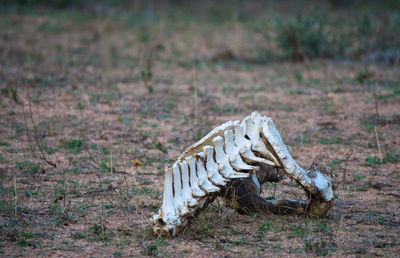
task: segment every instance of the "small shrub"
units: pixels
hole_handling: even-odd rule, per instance
[[[77,154],[81,153],[84,146],[84,141],[80,139],[72,139],[66,140],[68,139],[64,139],[60,141],[63,147],[71,151],[72,153]]]
[[[286,22],[279,23],[277,30],[277,43],[283,53],[284,57],[297,61],[302,61],[306,58],[319,58],[331,56],[331,48],[328,35],[325,29],[325,25],[321,20],[316,18],[315,16],[310,15],[308,16],[299,16]]]
[[[365,178],[366,178],[366,176],[361,174],[357,171],[355,171],[355,173],[353,177],[354,177],[354,180],[359,181],[357,180],[361,180]]]
[[[367,166],[372,166],[376,164],[387,163],[396,163],[400,162],[400,154],[397,154],[387,153],[385,157],[382,158],[382,161],[379,157],[375,156],[370,156],[365,159],[365,163],[362,165]]]
[[[321,144],[325,145],[338,144],[342,144],[342,139],[338,138],[332,138],[330,139],[322,138],[318,140],[318,143]]]
[[[259,230],[263,232],[267,232],[271,229],[272,223],[270,222],[265,221],[263,222],[259,225]]]
[[[4,141],[0,141],[0,146],[4,146],[9,147],[12,145],[10,144],[9,143]]]
[[[30,174],[36,174],[42,171],[43,171],[39,163],[32,162],[28,161],[24,162],[16,162],[16,165],[18,169],[26,171]]]
[[[143,255],[148,256],[156,256],[158,253],[158,249],[156,243],[152,243],[148,245],[145,245],[142,249],[140,253]]]
[[[31,232],[22,231],[19,235],[18,238],[17,244],[22,247],[30,246],[34,246],[34,244],[31,239],[32,239],[33,235]]]
[[[84,232],[78,231],[74,233],[73,236],[74,239],[82,239],[86,238],[86,234]]]

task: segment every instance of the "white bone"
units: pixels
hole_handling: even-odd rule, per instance
[[[182,194],[182,190],[181,175],[180,169],[177,162],[173,164],[173,168],[174,192],[174,204],[176,212],[176,213],[182,216],[186,215],[189,211]]]
[[[250,139],[246,139],[245,137],[246,133],[245,132],[245,126],[244,128],[243,124],[237,124],[239,125],[235,126],[234,136],[235,144],[238,146],[245,146],[250,148],[251,147],[251,143]]]
[[[173,186],[172,173],[165,173],[164,188],[163,199],[163,203],[159,213],[154,215],[154,218],[160,216],[164,218],[176,218],[178,217],[175,212],[175,210],[173,200]],[[167,219],[164,220],[165,223]]]
[[[245,163],[243,161],[240,155],[235,155],[234,157],[232,154],[229,159],[231,167],[237,171],[254,171],[258,169],[258,167],[252,166]]]
[[[251,150],[256,152],[258,153],[266,159],[271,161],[275,164],[279,165],[280,164],[274,154],[269,151],[260,137],[260,123],[261,117],[257,112],[253,112],[250,116],[243,120],[242,124],[246,129],[246,135],[250,138],[251,144]]]
[[[196,160],[197,174],[199,177],[199,187],[204,191],[207,193],[212,193],[220,191],[220,188],[211,183],[208,178],[206,168],[205,170],[204,164],[205,156],[203,152],[200,153],[196,155]]]
[[[236,146],[242,146],[239,152],[241,156],[244,161],[250,164],[264,164],[273,166],[275,165],[272,161],[257,157],[254,154],[251,150],[251,141],[245,137],[246,133],[245,132],[245,127],[241,124],[237,124],[239,125],[235,126],[234,141]]]
[[[226,153],[230,156],[232,155],[236,155],[237,147],[236,145],[235,145],[233,132],[230,130],[228,130],[224,132],[225,144],[225,149]]]
[[[320,173],[316,173],[316,176],[313,178],[309,177],[307,173],[296,163],[283,143],[282,139],[273,122],[271,118],[264,118],[261,124],[261,132],[271,145],[279,158],[284,167],[286,173],[291,177],[299,182],[302,186],[307,188],[312,193],[316,194],[320,193],[326,201],[331,201],[333,198],[333,194],[332,185],[329,178],[324,175]]]
[[[224,163],[226,159],[227,156],[226,153],[224,149],[224,139],[220,136],[218,136],[213,139],[213,140],[215,152],[216,160],[218,164]]]
[[[154,232],[159,235],[165,232],[171,232],[174,236],[176,232],[176,225],[181,225],[181,221],[179,216],[180,215],[176,214],[173,200],[174,199],[173,192],[173,176],[170,169],[165,174],[164,189],[163,198],[163,202],[162,206],[157,214],[153,215],[152,219],[152,223],[164,225],[160,228],[155,227]]]
[[[189,182],[189,174],[188,165],[186,161],[183,161],[179,163],[181,173],[182,183],[182,195],[187,206],[191,208],[196,206],[198,203],[198,201],[192,197],[192,190],[190,185]]]
[[[188,148],[165,174],[163,203],[159,211],[150,219],[153,224],[154,233],[161,236],[174,236],[188,225],[191,217],[195,216],[219,195],[223,193],[223,189],[234,179],[239,180],[250,176],[256,186],[260,189],[260,183],[257,177],[253,172],[259,168],[255,165],[262,164],[275,167],[283,167],[283,172],[300,183],[305,190],[317,199],[316,213],[321,210],[318,205],[322,204],[324,213],[328,210],[333,199],[333,193],[331,179],[315,170],[305,171],[295,162],[276,129],[272,119],[259,115],[256,111],[241,121],[230,121],[214,129],[202,139]]]
[[[192,190],[192,195],[197,198],[200,198],[205,196],[206,194],[207,193],[200,189],[199,184],[199,180],[197,176],[197,174],[195,160],[192,156],[190,156],[185,159],[187,163],[188,164],[189,164],[190,177],[190,181]]]
[[[227,130],[226,132],[225,130],[225,148],[227,153],[230,157],[229,156],[230,165],[237,171],[253,171],[257,169],[257,167],[249,165],[243,162],[243,161],[239,154],[239,150],[238,146],[235,145],[233,132],[231,130]]]
[[[218,165],[214,160],[214,156],[213,158],[214,152],[214,147],[210,146],[205,146],[204,148],[204,152],[206,155],[206,162],[207,174],[210,181],[214,184],[220,186],[225,186],[227,182],[230,182],[223,177],[222,177],[218,170]]]
[[[248,147],[244,146],[243,146],[239,153],[240,153],[240,155],[244,161],[250,164],[263,164],[271,166],[276,166],[278,165],[269,160],[262,158],[257,157]]]
[[[245,178],[249,176],[249,174],[247,173],[236,172],[230,165],[229,158],[223,147],[223,138],[219,136],[217,136],[213,141],[214,143],[216,156],[216,160],[218,164],[218,169],[222,176],[229,179],[240,178]]]
[[[188,156],[191,156],[187,154],[189,154],[195,150],[199,150],[193,154],[196,154],[203,151],[203,146],[207,145],[207,141],[211,140],[222,132],[222,135],[225,130],[227,130],[233,128],[241,122],[239,121],[229,121],[215,128],[211,131],[205,136],[197,142],[192,145],[186,149],[183,153],[177,160],[181,161]]]

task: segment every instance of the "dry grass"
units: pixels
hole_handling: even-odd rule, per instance
[[[178,256],[280,256],[317,255],[340,256],[349,255],[400,256],[399,171],[400,96],[398,90],[400,75],[398,66],[319,60],[296,63],[281,61],[261,63],[254,59],[264,49],[263,36],[251,29],[254,24],[235,21],[215,24],[164,20],[142,25],[108,17],[87,17],[78,13],[0,16],[1,91],[0,106],[0,253],[5,256],[135,256],[139,255]],[[336,173],[338,182],[337,199],[327,218],[319,219],[257,215],[251,216],[239,215],[217,201],[198,217],[182,236],[169,240],[156,239],[152,236],[147,219],[161,204],[164,167],[171,165],[175,157],[214,127],[228,120],[241,119],[254,110],[273,118],[285,141],[293,147],[294,158],[306,168],[314,161],[331,166]],[[379,107],[379,121],[375,121],[377,99]],[[267,186],[266,198],[273,186]],[[213,59],[214,55],[224,56],[219,60]]]

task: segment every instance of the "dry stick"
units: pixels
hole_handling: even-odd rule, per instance
[[[112,151],[110,151],[110,172],[111,176],[113,174],[113,170],[112,155]]]
[[[352,155],[353,153],[353,149],[351,149],[348,153],[348,154],[345,159],[344,161],[346,162],[345,169],[344,168],[342,179],[343,187],[344,189],[346,178],[346,174],[348,165],[348,161]]]
[[[101,165],[96,161],[88,148],[86,144],[84,144],[84,149],[89,156],[89,160],[91,160],[96,170],[100,170]],[[117,170],[114,168],[113,171],[114,169],[113,173],[123,174],[128,175],[130,175],[131,174],[125,171]]]
[[[378,147],[380,159],[381,165],[383,162],[383,161],[381,149],[378,136],[376,126],[374,126],[375,134],[376,139]]]
[[[378,98],[376,92],[376,88],[375,86],[373,93],[375,107],[376,123],[377,124],[379,124],[380,120],[380,118],[378,108]]]
[[[14,186],[14,211],[16,217],[17,214],[17,192],[16,179],[16,175],[14,174],[13,182]]]
[[[123,185],[126,180],[127,176],[128,175],[124,175],[123,179],[114,186],[109,187],[105,189],[97,190],[90,191],[73,195],[70,196],[71,198],[80,197],[93,194],[100,193],[106,193],[104,192],[112,191],[117,189],[122,185]],[[101,185],[103,185],[103,181],[101,181],[101,179],[98,175],[98,178],[100,182]]]
[[[33,117],[31,104],[30,97],[29,85],[27,84],[26,84],[28,96],[29,112],[32,125],[35,136],[34,138],[37,145],[41,154],[41,157],[43,161],[52,166],[57,169],[57,165],[47,159],[41,146],[39,142],[39,138],[36,125],[35,125]]]
[[[27,117],[25,111],[25,105],[23,102],[22,109],[24,119],[25,129],[28,140],[29,148],[30,149],[32,158],[34,158],[36,156],[35,153],[35,149],[33,145],[33,141],[32,141],[30,132],[29,131]],[[19,84],[19,80],[17,80],[17,84]],[[29,92],[28,95],[29,97]]]
[[[197,75],[197,68],[195,65],[194,75],[194,79],[193,77],[194,83],[194,96],[195,108],[194,113],[195,111],[195,124],[197,124],[198,110],[198,92]]]
[[[277,187],[277,183],[275,183],[274,188],[273,194],[273,198],[275,198],[276,191]]]
[[[133,179],[133,183],[136,188],[138,185],[136,177],[137,173],[134,167],[132,171],[133,173],[132,172]]]
[[[29,147],[31,154],[31,155],[33,159],[36,155],[35,156],[35,151],[34,147],[32,143],[33,141],[32,142],[30,131],[29,133],[28,122],[26,117],[25,108],[23,104],[22,110],[24,119],[25,129],[28,140]]]

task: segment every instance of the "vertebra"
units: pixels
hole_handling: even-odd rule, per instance
[[[152,216],[153,231],[157,235],[165,237],[173,237],[184,229],[189,223],[191,218],[198,215],[200,211],[204,209],[218,196],[222,196],[228,201],[237,201],[240,209],[252,211],[258,209],[269,212],[280,214],[290,213],[290,209],[307,213],[316,216],[324,215],[331,207],[333,200],[333,192],[331,179],[316,169],[304,170],[295,162],[284,143],[271,118],[254,112],[242,121],[230,121],[214,129],[206,136],[186,150],[166,173],[164,186],[163,203],[158,212]],[[273,202],[266,201],[258,195],[262,184],[272,175],[260,176],[260,168],[265,168],[265,173],[269,173],[272,168],[279,171],[297,181],[307,193],[310,200],[307,204],[289,200],[280,200]],[[278,178],[275,174],[274,178]]]

